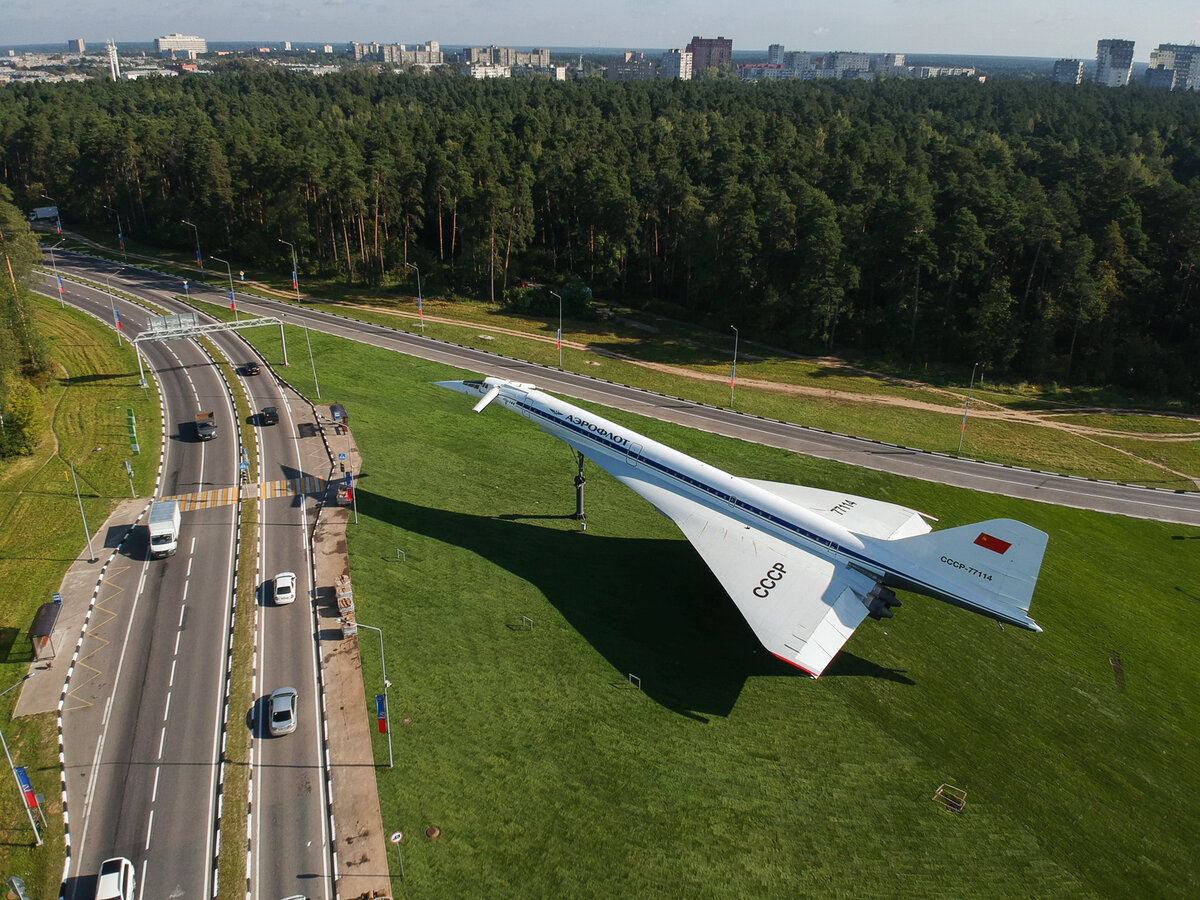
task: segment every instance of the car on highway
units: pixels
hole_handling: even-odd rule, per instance
[[[270,695],[268,701],[268,729],[271,736],[279,736],[293,732],[296,728],[297,702],[297,690],[289,686],[274,690]]]
[[[277,407],[264,407],[260,414],[260,420],[262,425],[273,425],[279,423],[279,415]]]
[[[292,572],[281,572],[274,577],[274,599],[275,605],[286,605],[294,602],[296,594],[296,574]]]
[[[243,374],[249,376],[258,375],[260,372],[260,365],[256,362],[252,361],[247,363],[243,366]]]
[[[97,881],[95,900],[136,900],[136,883],[134,866],[128,858],[116,857],[104,861],[101,865]]]

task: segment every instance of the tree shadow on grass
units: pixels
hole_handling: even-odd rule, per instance
[[[801,671],[777,659],[762,647],[721,587],[686,541],[605,537],[576,530],[563,530],[530,523],[556,517],[540,514],[485,517],[414,505],[359,489],[358,511],[401,528],[471,551],[536,586],[566,619],[615,669],[614,689],[629,689],[627,675],[639,677],[643,693],[674,712],[705,722],[708,715],[728,716],[748,676],[808,677]],[[867,675],[909,682],[903,676],[843,653],[827,674]]]

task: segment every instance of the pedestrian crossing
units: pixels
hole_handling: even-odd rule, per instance
[[[271,499],[299,495],[323,495],[328,487],[325,480],[315,476],[305,476],[298,478],[242,485],[240,491],[240,499]],[[233,486],[189,493],[162,498],[179,501],[181,512],[185,512],[219,507],[236,503],[239,499],[239,487]]]

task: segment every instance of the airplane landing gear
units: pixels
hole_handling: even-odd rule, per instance
[[[573,517],[575,520],[580,522],[581,530],[586,530],[586,515],[584,509],[584,488],[586,481],[583,470],[583,466],[585,457],[582,453],[577,453],[578,467],[578,473],[575,477],[574,481],[576,492],[576,511]]]

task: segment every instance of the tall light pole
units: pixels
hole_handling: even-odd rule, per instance
[[[229,291],[230,309],[235,312],[235,322],[238,321],[238,314],[235,303],[234,296],[234,288],[232,280],[231,269],[229,263],[222,259],[210,255],[209,258],[220,263],[224,263],[227,267],[227,273],[229,281]]]
[[[405,262],[406,266],[415,270],[417,274],[418,288],[418,311],[419,323],[424,334],[422,299],[421,278],[419,267],[417,264]]]
[[[73,464],[69,463],[73,483],[80,511],[88,547],[90,563],[96,563],[96,557],[92,548],[91,536],[88,528]]]
[[[737,354],[738,346],[738,341],[740,336],[739,331],[735,326],[730,326],[735,333],[735,343],[733,355],[733,360],[731,368],[730,383],[730,407],[732,410],[734,397],[734,386],[736,371]]]
[[[43,194],[41,198],[49,200],[54,204],[56,215],[56,226],[57,234],[61,236],[62,234],[61,214],[60,214],[57,201],[47,195]]]
[[[196,253],[196,263],[199,269],[203,272],[203,267],[197,226],[188,220],[180,220],[182,223],[192,227],[195,233]]]
[[[291,251],[293,263],[292,275],[293,287],[296,293],[296,298],[298,304],[300,301],[300,293],[298,287],[298,272],[297,259],[294,245],[290,242],[285,241],[281,239],[276,239],[281,243],[288,245]]]
[[[117,237],[118,235],[119,246],[123,254],[124,260],[127,263],[127,254],[124,243],[120,215],[119,211],[112,207],[106,205],[104,209],[111,211],[116,215],[118,228]]]
[[[389,768],[393,768],[392,740],[391,736],[392,728],[388,703],[388,690],[392,684],[386,679],[386,665],[384,654],[383,634],[381,629],[357,621],[358,627],[375,631],[379,634],[381,653],[381,663],[384,692],[384,714],[387,727],[389,754]]]
[[[563,303],[561,295],[551,291],[549,293],[558,299],[559,303],[559,322],[556,337],[556,342],[558,350],[559,362],[559,368],[562,369],[562,307]]]
[[[32,813],[31,809],[25,799],[25,792],[16,773],[16,769],[2,732],[0,729],[0,741],[3,745],[4,751],[15,781],[22,798],[21,803],[26,809],[29,820],[34,832],[37,847],[42,845],[42,840]],[[0,693],[0,697],[24,683],[27,679],[33,677],[37,672],[30,672],[16,683]]]
[[[64,292],[64,288],[62,280],[57,268],[54,250],[65,242],[65,238],[49,248],[52,261],[52,267],[56,278],[60,299],[60,305],[65,308]]]
[[[114,322],[118,335],[119,346],[123,343],[121,334],[122,330],[121,321],[118,313],[115,308],[115,297],[112,292],[111,285],[111,278],[115,275],[122,271],[126,267],[121,267],[115,271],[105,275],[106,289],[110,297],[110,306],[114,318]]]
[[[960,429],[960,437],[957,450],[955,455],[961,455],[961,450],[971,397],[976,370],[982,368],[982,363],[976,362],[973,367],[967,398],[964,407],[964,411]]]
[[[315,367],[315,362],[311,345],[308,327],[301,321],[301,327],[303,328],[310,357],[310,363],[314,380],[314,385],[317,399],[321,398],[318,379]],[[283,313],[282,318],[287,319],[287,315]]]

